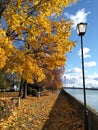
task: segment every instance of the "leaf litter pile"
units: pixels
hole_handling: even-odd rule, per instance
[[[21,99],[20,106],[16,108],[12,115],[6,120],[2,120],[0,123],[0,130],[84,130],[83,123],[83,121],[77,113],[75,109],[69,103],[64,95],[57,93],[53,93],[49,92],[47,96],[42,96],[38,98],[39,97],[28,97],[25,99]]]

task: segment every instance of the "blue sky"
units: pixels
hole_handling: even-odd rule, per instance
[[[98,89],[98,49],[98,27],[98,0],[78,0],[80,1],[75,4],[71,5],[63,10],[62,16],[66,19],[70,18],[73,23],[72,30],[72,34],[70,38],[72,41],[76,41],[76,47],[73,48],[71,52],[67,54],[67,62],[65,68],[65,72],[63,77],[66,77],[66,82],[66,86],[73,87],[73,86],[77,87],[81,87],[82,85],[82,79],[81,64],[81,60],[80,47],[81,49],[80,42],[80,37],[77,35],[76,30],[76,25],[81,22],[87,22],[88,26],[87,27],[87,31],[83,39],[84,47],[84,52],[85,76],[86,87],[97,87]],[[1,29],[1,25],[6,28],[5,20],[2,18],[0,22],[0,27]],[[65,78],[63,78],[63,82],[64,80]],[[19,44],[22,45],[22,44],[23,43]]]
[[[76,41],[76,47],[72,49],[72,51],[71,52],[67,54],[67,62],[65,68],[65,72],[64,76],[66,79],[66,86],[73,87],[71,86],[82,87],[82,81],[81,64],[81,55],[80,50],[81,46],[80,42],[80,38],[77,34],[76,29],[76,25],[81,22],[85,22],[88,24],[86,33],[84,37],[83,36],[84,52],[84,57],[85,73],[85,77],[86,87],[98,87],[98,49],[98,31],[97,33],[98,27],[98,1],[96,0],[81,0],[75,4],[71,5],[68,7],[64,9],[63,14],[62,14],[65,19],[70,18],[73,23],[72,30],[72,34],[70,38],[71,40]]]

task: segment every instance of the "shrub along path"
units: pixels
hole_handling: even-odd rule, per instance
[[[19,107],[15,109],[15,110],[11,116],[6,120],[1,122],[0,125],[0,130],[83,130],[83,122],[79,116],[76,111],[69,103],[64,95],[57,93],[53,93],[49,92],[48,95],[42,96],[38,98],[39,97],[27,97],[27,99],[21,99],[21,102]]]

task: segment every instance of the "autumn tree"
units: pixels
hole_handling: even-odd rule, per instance
[[[74,0],[22,0],[0,0],[0,4],[1,8],[0,13],[1,20],[0,39],[0,59],[2,64],[0,64],[0,69],[4,68],[6,72],[13,73],[17,73],[21,79],[25,84],[30,83],[34,83],[34,79],[36,79],[38,83],[45,79],[45,74],[43,70],[47,69],[52,70],[56,68],[61,67],[65,64],[66,60],[65,52],[66,53],[72,50],[70,49],[76,44],[68,39],[71,34],[71,30],[70,28],[72,23],[68,20],[64,20],[63,18],[59,21],[55,20],[51,20],[50,18],[54,13],[56,18],[58,16],[62,13],[63,8],[76,1]],[[22,47],[20,50],[20,45],[22,45]],[[25,96],[25,90],[24,92],[24,98]],[[2,23],[5,22],[5,25]]]
[[[42,83],[46,86],[43,86],[49,89],[54,90],[55,90],[63,88],[62,87],[62,79],[61,78],[64,73],[64,67],[60,67],[52,70],[45,70],[46,80]]]

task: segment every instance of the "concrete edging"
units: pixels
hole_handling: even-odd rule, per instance
[[[71,104],[73,105],[81,117],[83,120],[84,118],[84,106],[82,102],[71,95],[64,90],[62,88],[63,93]],[[91,107],[87,106],[88,114],[88,122],[89,130],[98,130],[98,112],[97,112],[93,109]]]

